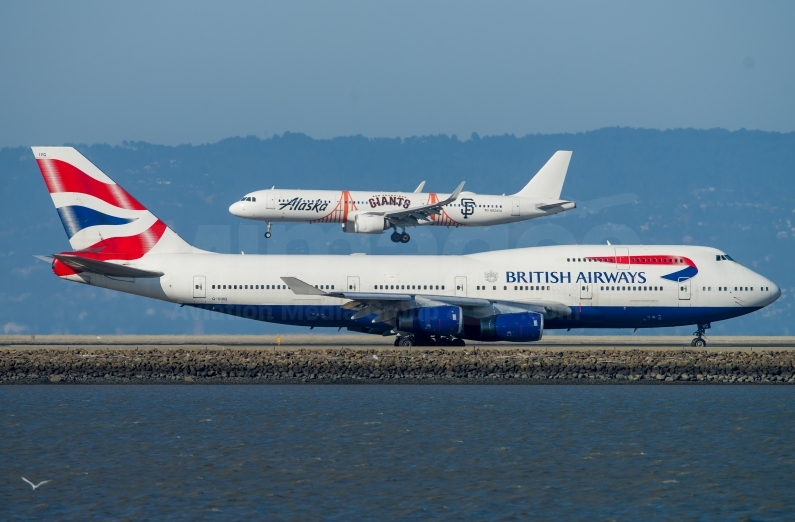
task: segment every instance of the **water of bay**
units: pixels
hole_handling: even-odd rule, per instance
[[[0,519],[217,519],[270,518],[274,519],[525,518],[556,520],[630,519],[789,520],[795,507],[795,386],[311,386],[7,386],[0,389]],[[21,477],[37,482],[51,480],[34,491]]]

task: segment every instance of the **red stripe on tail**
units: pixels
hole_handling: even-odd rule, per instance
[[[41,171],[45,182],[50,193],[71,192],[88,194],[117,207],[130,210],[146,210],[146,208],[117,184],[107,184],[97,180],[70,164],[56,159],[37,159]]]
[[[103,261],[112,260],[134,260],[139,259],[149,252],[162,237],[167,227],[162,221],[157,220],[148,230],[133,236],[116,237],[105,239],[81,251],[63,253]]]

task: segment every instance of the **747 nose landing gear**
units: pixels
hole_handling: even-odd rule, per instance
[[[701,348],[706,347],[707,343],[705,338],[703,337],[705,334],[705,330],[711,327],[710,323],[697,325],[697,331],[692,334],[696,336],[691,342],[691,346]]]

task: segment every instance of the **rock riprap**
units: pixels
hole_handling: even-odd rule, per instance
[[[158,349],[124,349],[92,347],[66,350],[42,349],[31,350],[13,349],[0,350],[0,384],[63,383],[325,383],[534,383],[756,383],[795,384],[795,351],[760,351],[632,350],[556,351],[488,349],[458,350],[428,349],[366,351],[351,349],[306,350]]]

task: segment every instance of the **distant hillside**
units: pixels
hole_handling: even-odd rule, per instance
[[[266,138],[232,138],[210,145],[168,147],[132,141],[116,147],[105,145],[75,146],[184,237],[198,246],[222,252],[271,253],[409,253],[452,254],[555,243],[612,243],[705,244],[722,248],[738,260],[776,281],[785,290],[781,300],[767,309],[740,319],[714,325],[712,334],[789,334],[793,316],[790,294],[795,288],[790,259],[795,258],[795,135],[752,131],[607,129],[578,134],[472,137],[465,142],[446,135],[384,140],[352,136],[320,141],[297,133]],[[69,249],[68,241],[28,148],[0,149],[0,170],[4,179],[0,217],[0,266],[8,278],[0,290],[0,327],[7,333],[98,333],[278,332],[286,328],[230,318],[56,280],[47,265],[30,257]],[[412,190],[424,179],[428,190],[449,191],[464,179],[468,190],[486,193],[515,193],[559,148],[575,151],[562,196],[577,201],[580,208],[556,217],[488,229],[460,230],[414,230],[409,245],[394,246],[387,237],[345,236],[337,226],[276,225],[273,239],[263,239],[264,225],[239,220],[228,214],[228,206],[250,190],[272,187]],[[678,332],[651,330],[649,334]]]

